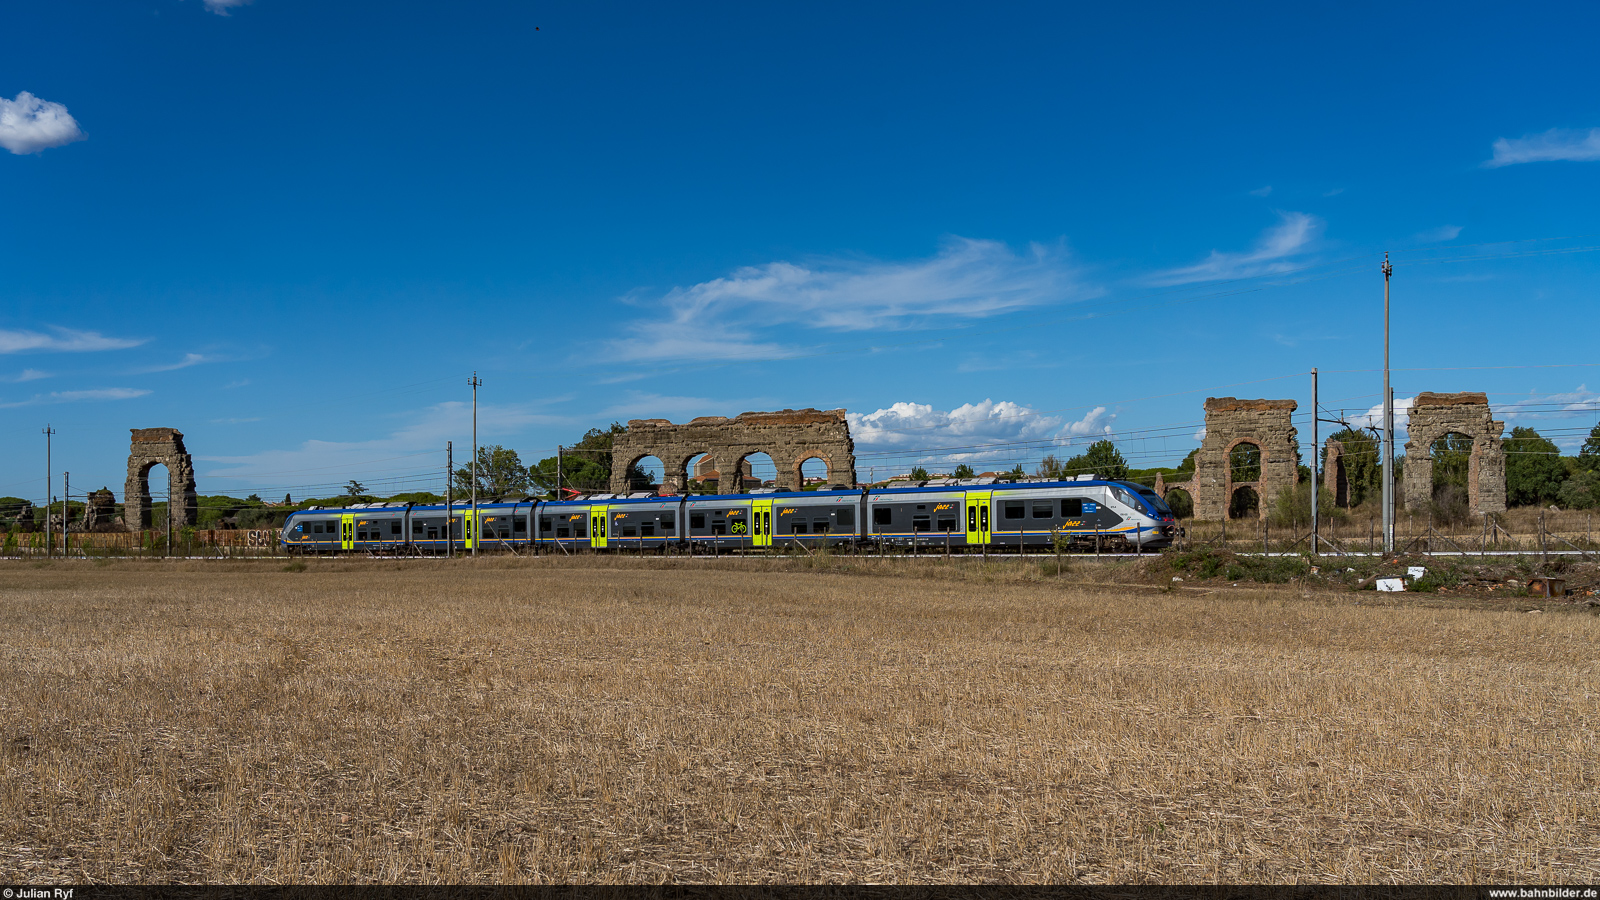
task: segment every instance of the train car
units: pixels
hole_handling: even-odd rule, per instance
[[[473,550],[558,552],[681,549],[696,553],[863,544],[881,548],[962,550],[1051,547],[1059,534],[1080,545],[1158,549],[1169,545],[1179,532],[1170,508],[1149,488],[1129,482],[1097,480],[1090,476],[1070,481],[998,482],[993,479],[944,480],[891,488],[713,495],[599,494],[560,501],[527,499],[480,502],[475,516],[467,500],[445,505],[362,504],[342,509],[310,509],[290,514],[279,539],[290,553],[338,553],[343,552],[440,554]]]

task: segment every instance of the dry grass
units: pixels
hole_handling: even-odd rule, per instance
[[[906,578],[909,567],[851,574],[695,565],[496,560],[479,563],[313,562],[301,573],[268,563],[0,563],[0,868],[14,881],[1266,881],[1600,881],[1595,688],[1600,620],[1590,615],[1357,606],[1358,596],[1260,590],[1199,594],[1069,583],[1015,569]]]

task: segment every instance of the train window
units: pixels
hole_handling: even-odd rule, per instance
[[[553,518],[548,516],[539,518],[539,528],[541,533],[548,533],[552,531],[553,523]]]
[[[881,526],[887,526],[892,524],[893,518],[893,512],[892,508],[885,506],[874,508],[874,524]]]
[[[397,519],[390,522],[390,534],[394,536],[400,536],[403,532],[403,523]]]
[[[1061,513],[1063,517],[1076,517],[1083,515],[1083,502],[1082,498],[1069,498],[1061,500]]]
[[[311,533],[316,534],[323,534],[323,526],[321,522],[314,522],[310,523],[311,527]]]
[[[641,536],[649,537],[655,535],[655,525],[652,523],[645,523],[640,525],[639,531]]]
[[[912,532],[927,532],[931,530],[931,526],[930,517],[926,515],[914,515],[912,522]]]
[[[513,532],[517,534],[526,534],[527,530],[527,522],[525,519],[518,517],[513,524]]]
[[[435,525],[430,524],[427,529],[427,539],[430,540],[439,540],[439,528]]]
[[[702,513],[691,513],[690,527],[693,529],[705,529],[705,515]]]
[[[566,538],[570,537],[570,529],[564,526],[562,526],[555,529],[556,538]]]
[[[574,538],[583,538],[587,537],[586,524],[581,518],[574,523],[573,534]]]
[[[712,525],[712,534],[718,536],[726,535],[726,527],[724,522],[717,522]]]
[[[1021,519],[1026,517],[1026,503],[1019,501],[1006,501],[1003,505],[1003,510],[1004,518],[1009,519]]]
[[[955,517],[947,516],[941,516],[938,521],[938,531],[943,532],[954,532],[958,530],[958,521]]]
[[[665,515],[660,517],[659,524],[664,533],[669,533],[675,529],[675,517],[672,515]]]
[[[818,519],[813,521],[812,526],[813,533],[818,534],[827,534],[830,530],[830,524],[827,519]]]
[[[636,527],[631,525],[624,525],[622,532],[622,537],[637,537],[638,535]]]
[[[1032,502],[1032,518],[1052,518],[1054,506],[1053,502],[1046,500],[1037,500]]]
[[[839,526],[843,529],[853,529],[853,510],[849,508],[842,508],[835,511],[834,515]]]
[[[796,520],[791,523],[792,533],[796,535],[802,535],[807,533],[807,522]]]

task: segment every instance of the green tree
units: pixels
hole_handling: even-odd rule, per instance
[[[1589,472],[1600,472],[1600,423],[1597,423],[1590,432],[1589,436],[1580,449],[1577,458],[1578,469]]]
[[[479,446],[477,457],[477,494],[479,499],[526,496],[530,492],[532,483],[528,469],[522,464],[516,451],[499,445]],[[456,497],[470,497],[473,484],[473,472],[468,466],[456,469],[453,486]]]
[[[351,498],[358,498],[364,495],[366,491],[365,486],[356,480],[350,480],[345,489],[345,494]]]
[[[1035,472],[1037,476],[1059,480],[1064,474],[1064,465],[1054,454],[1048,454],[1042,459]]]
[[[1187,454],[1178,467],[1179,472],[1191,475],[1194,471],[1196,464],[1195,460],[1198,452],[1198,447]]]
[[[928,472],[923,466],[915,466],[910,473],[910,480],[915,481],[927,481],[930,477]]]
[[[1330,439],[1338,441],[1343,446],[1340,462],[1344,469],[1350,507],[1355,507],[1380,496],[1382,489],[1380,441],[1367,431],[1345,428],[1333,434]],[[1323,471],[1327,471],[1327,448],[1325,443],[1323,450]]]
[[[963,463],[956,466],[954,473],[954,477],[962,479],[967,479],[975,477],[975,472],[971,466]]]
[[[1238,483],[1259,481],[1261,470],[1261,452],[1259,446],[1251,443],[1241,443],[1232,448],[1229,453],[1229,465],[1232,482]]]
[[[608,429],[590,429],[577,444],[566,446],[561,462],[562,487],[583,491],[604,491],[609,489],[612,464],[611,459],[615,436],[626,432],[626,426],[613,422]],[[541,460],[528,471],[530,482],[540,491],[550,491],[556,488],[557,458],[552,456]],[[631,485],[647,485],[651,482],[648,474],[635,464],[629,464],[626,474]]]
[[[1565,509],[1593,509],[1600,508],[1600,469],[1594,470],[1579,470],[1563,483],[1558,494],[1558,502]]]
[[[1008,474],[1012,479],[1020,479],[1026,477],[1025,470],[1021,464],[1016,464]]]
[[[1567,474],[1557,446],[1529,427],[1516,427],[1505,442],[1507,503],[1512,506],[1549,504],[1557,499]]]
[[[1103,480],[1122,480],[1128,477],[1128,468],[1126,460],[1111,440],[1103,439],[1092,444],[1085,453],[1071,458],[1062,467],[1061,476],[1072,476],[1092,474]]]

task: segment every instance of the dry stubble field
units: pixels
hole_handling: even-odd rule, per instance
[[[1039,577],[1014,568],[892,560],[854,573],[790,571],[784,565],[491,560],[473,563],[324,562],[295,573],[269,563],[4,564],[0,571],[0,868],[16,881],[1125,881],[1600,881],[1596,721],[1600,618],[1579,614],[1360,606],[1354,593],[1303,596],[1298,588],[1176,592]]]

